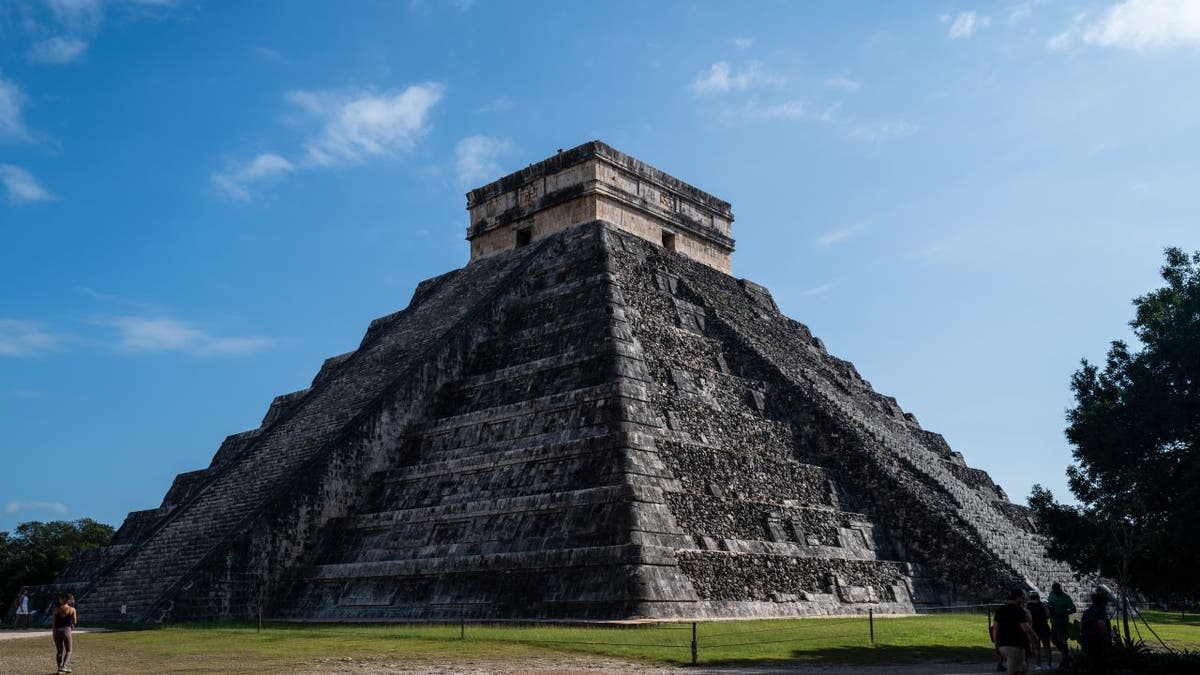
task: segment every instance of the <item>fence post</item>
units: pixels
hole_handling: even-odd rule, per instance
[[[258,622],[257,628],[257,632],[261,634],[262,626],[262,604],[261,599],[258,604],[257,618]]]
[[[691,623],[692,630],[691,651],[691,662],[692,666],[696,666],[698,661],[697,625],[696,621]]]
[[[870,640],[872,646],[876,645],[875,644],[875,636],[873,614],[873,609],[869,608],[869,614]]]
[[[460,604],[460,640],[465,640],[465,605]]]

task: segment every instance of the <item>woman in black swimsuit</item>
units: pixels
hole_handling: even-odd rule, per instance
[[[72,631],[77,622],[77,612],[70,604],[74,599],[71,594],[63,593],[58,596],[58,604],[52,612],[52,631],[54,642],[56,646],[58,673],[71,673],[72,671],[68,666],[72,651]]]

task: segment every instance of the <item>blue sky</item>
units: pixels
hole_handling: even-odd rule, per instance
[[[324,358],[355,348],[370,319],[403,308],[417,282],[466,263],[464,191],[562,149],[597,137],[733,203],[736,272],[771,288],[779,304],[869,379],[1022,501],[1035,481],[1064,494],[1069,450],[1062,433],[1071,375],[1081,357],[1101,359],[1110,339],[1127,336],[1131,298],[1156,286],[1163,246],[1199,249],[1200,3],[1171,0],[962,3],[606,3],[396,2],[205,2],[198,0],[4,0],[0,13],[0,530],[30,519],[93,517],[117,525],[127,511],[156,506],[176,473],[206,466],[223,436],[256,426],[272,396],[307,386]]]

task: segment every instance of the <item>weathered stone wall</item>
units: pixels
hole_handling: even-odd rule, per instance
[[[525,232],[532,241],[599,218],[654,244],[663,244],[665,231],[673,235],[676,252],[728,273],[734,244],[731,234],[733,216],[728,204],[604,144],[596,141],[574,148],[467,194],[470,223],[467,237],[471,243],[472,261],[518,247],[518,232]]]

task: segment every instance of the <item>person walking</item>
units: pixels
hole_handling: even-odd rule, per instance
[[[1071,663],[1070,649],[1067,642],[1070,623],[1070,615],[1077,611],[1072,599],[1063,589],[1061,583],[1055,582],[1052,586],[1047,598],[1050,622],[1050,638],[1052,643],[1061,653],[1060,670],[1069,670]]]
[[[1107,612],[1108,594],[1101,592],[1096,592],[1091,595],[1092,605],[1082,613],[1080,623],[1080,642],[1086,661],[1089,673],[1102,674],[1108,672],[1107,664],[1108,652],[1112,642],[1111,629]]]
[[[63,593],[58,596],[58,605],[52,610],[52,633],[56,649],[57,674],[72,673],[69,664],[73,646],[72,632],[77,623],[77,612],[71,605],[74,599],[72,595],[67,593]]]
[[[1051,630],[1049,623],[1049,609],[1040,599],[1040,594],[1036,591],[1029,593],[1029,601],[1026,608],[1030,616],[1032,628],[1037,637],[1038,644],[1034,645],[1038,655],[1033,670],[1037,671],[1052,669]],[[1044,652],[1045,656],[1045,668],[1041,664],[1041,656]]]
[[[1025,593],[1023,589],[1015,589],[1009,593],[1009,601],[996,610],[994,638],[995,644],[1005,662],[1007,675],[1024,675],[1028,672],[1026,658],[1026,647],[1032,645],[1036,654],[1036,637],[1030,624],[1028,613],[1024,607]]]
[[[14,603],[16,609],[14,621],[14,628],[21,628],[28,629],[30,616],[28,590],[26,587],[22,587]]]

